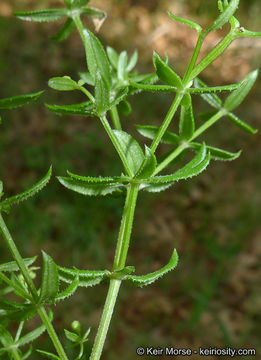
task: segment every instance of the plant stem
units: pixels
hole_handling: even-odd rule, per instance
[[[221,40],[214,49],[205,56],[197,66],[193,69],[188,78],[187,82],[190,82],[210,64],[224,52],[225,50],[231,43],[234,39],[234,34],[231,32]]]
[[[24,262],[17,248],[7,227],[1,214],[0,215],[0,230],[12,255],[18,266],[22,274],[35,303],[37,303],[38,299],[38,294],[33,282],[31,278],[28,270],[24,263]],[[42,320],[56,349],[58,354],[62,360],[68,360],[68,359],[62,346],[53,327],[51,322],[46,313],[45,309],[41,306],[38,310],[38,313]]]
[[[197,43],[195,48],[190,62],[188,68],[186,72],[183,80],[185,84],[186,84],[188,80],[196,62],[200,51],[204,40],[206,35],[204,31],[201,31],[198,37]]]
[[[154,139],[150,148],[153,153],[155,152],[162,138],[174,116],[183,97],[183,94],[181,93],[177,93],[173,102],[161,126],[159,129],[158,133]]]
[[[122,130],[121,123],[120,124],[120,119],[118,111],[117,106],[114,106],[110,111],[110,113],[114,127],[117,130]]]
[[[153,174],[153,176],[154,176],[164,169],[167,165],[171,163],[184,149],[189,148],[189,143],[204,132],[215,123],[222,117],[224,116],[224,111],[220,110],[200,127],[195,131],[192,137],[189,141],[182,143],[159,164],[155,170]]]
[[[164,169],[167,165],[173,161],[178,155],[182,153],[182,152],[187,146],[184,144],[180,144],[177,148],[166,157],[156,168],[152,176],[154,176]]]
[[[113,268],[114,271],[124,268],[126,261],[128,251],[132,228],[136,204],[138,193],[138,185],[134,184],[129,184],[128,186],[127,195],[125,203],[120,230],[117,245],[114,261]],[[121,280],[111,279],[109,289],[107,296],[100,323],[93,347],[91,355],[89,360],[99,360],[101,356],[105,341],[112,316],[117,298],[119,290],[121,284]]]
[[[100,117],[100,119],[105,129],[113,144],[121,159],[125,169],[128,175],[131,177],[134,175],[129,165],[124,152],[118,142],[117,138],[112,130],[108,121],[106,117],[106,115],[104,115]]]

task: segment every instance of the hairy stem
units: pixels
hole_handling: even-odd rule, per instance
[[[138,185],[134,184],[128,185],[127,195],[125,203],[119,235],[117,245],[113,267],[114,271],[124,268],[126,261],[128,251],[132,228],[136,204],[138,193]],[[107,296],[100,323],[93,347],[91,356],[89,360],[99,360],[101,356],[107,334],[114,309],[118,294],[121,283],[121,280],[111,279],[109,289]]]
[[[115,129],[118,130],[122,130],[120,119],[118,111],[117,106],[114,106],[110,111],[111,118]]]
[[[33,282],[31,278],[28,270],[24,263],[24,262],[17,248],[7,227],[1,214],[0,215],[0,230],[10,251],[20,270],[22,274],[34,301],[37,302],[38,300],[38,294]],[[38,310],[38,313],[42,320],[55,347],[58,354],[62,360],[68,360],[65,352],[59,340],[50,320],[48,317],[44,308],[40,307]]]

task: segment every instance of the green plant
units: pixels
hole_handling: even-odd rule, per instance
[[[135,267],[125,265],[130,241],[137,198],[139,191],[158,192],[166,190],[177,181],[198,175],[205,170],[211,160],[231,161],[239,157],[240,152],[232,153],[195,140],[220,119],[224,117],[246,132],[253,134],[257,131],[238,118],[233,112],[243,101],[255,83],[258,73],[254,70],[239,83],[225,86],[210,87],[198,78],[202,71],[224,52],[234,39],[245,37],[260,37],[261,33],[252,32],[243,28],[234,16],[240,0],[218,1],[220,14],[210,27],[204,30],[197,23],[169,14],[172,19],[193,27],[198,33],[198,40],[186,72],[182,79],[169,65],[167,56],[164,60],[156,53],[152,56],[156,73],[141,75],[134,71],[138,58],[137,51],[128,59],[126,50],[119,54],[110,47],[105,50],[96,36],[83,26],[81,16],[87,15],[95,18],[97,27],[101,25],[106,16],[104,12],[88,5],[89,0],[65,0],[66,8],[16,12],[15,16],[28,21],[51,21],[66,18],[64,26],[53,38],[58,41],[65,40],[76,27],[84,44],[88,72],[80,73],[80,81],[75,81],[68,76],[51,78],[48,83],[51,88],[60,91],[82,91],[89,99],[81,104],[65,105],[47,105],[49,110],[59,115],[71,114],[99,118],[122,162],[123,172],[120,176],[97,177],[82,176],[68,172],[68,176],[57,177],[60,183],[69,189],[88,196],[104,196],[112,194],[123,194],[126,198],[112,270],[93,271],[67,268],[58,266],[50,256],[43,252],[42,278],[40,288],[36,288],[33,279],[36,268],[32,266],[36,258],[22,259],[1,215],[0,226],[3,237],[15,261],[0,265],[0,279],[4,285],[1,291],[4,295],[13,292],[22,302],[0,299],[0,315],[2,319],[0,327],[0,340],[2,344],[0,356],[8,354],[10,359],[26,359],[31,355],[32,346],[23,354],[21,347],[32,342],[46,330],[51,338],[58,355],[38,350],[45,358],[65,360],[69,359],[52,325],[53,312],[45,310],[57,302],[65,299],[74,294],[78,287],[90,287],[109,280],[109,289],[100,324],[93,347],[90,360],[100,359],[118,294],[122,281],[128,281],[137,286],[144,286],[148,285],[175,268],[178,262],[178,253],[174,250],[168,264],[158,271],[142,276],[133,275]],[[129,134],[122,130],[119,112],[128,115],[132,110],[127,98],[142,91],[175,93],[174,101],[160,127],[148,125],[137,125],[138,132],[145,137],[152,140],[151,146],[143,150],[137,141]],[[47,184],[51,176],[51,168],[44,178],[24,193],[5,199],[1,202],[1,212],[8,213],[12,206],[34,195]],[[226,23],[230,23],[230,31],[201,61],[196,63],[204,40],[209,33],[223,27]],[[75,359],[85,359],[84,344],[88,340],[89,330],[82,334],[80,324],[73,321],[72,331],[65,330],[66,338],[81,349]],[[192,101],[192,95],[201,95],[215,110],[199,115],[205,120],[202,126],[196,126]],[[181,160],[190,149],[197,154],[189,162],[170,175],[158,175],[174,161]],[[0,100],[0,108],[11,108],[36,99],[41,93]],[[21,337],[24,323],[38,313],[44,325]],[[161,142],[171,146],[171,151],[158,163],[155,153]],[[169,126],[180,107],[179,126],[179,135],[167,130]],[[12,320],[20,322],[15,339],[7,329]],[[224,102],[218,97],[217,92],[231,91]],[[67,284],[60,290],[60,282]],[[164,85],[155,84],[160,80]],[[109,113],[111,122],[107,119]]]

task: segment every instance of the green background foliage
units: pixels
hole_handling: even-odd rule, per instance
[[[110,340],[105,348],[104,359],[124,358],[132,360],[139,345],[190,347],[227,346],[260,348],[261,309],[259,281],[261,273],[260,216],[261,198],[260,133],[254,136],[244,134],[224,119],[207,133],[207,142],[232,151],[244,150],[240,159],[231,163],[212,162],[207,172],[188,182],[179,183],[160,195],[141,193],[137,208],[134,231],[127,265],[134,265],[138,275],[156,270],[166,264],[173,247],[177,248],[180,258],[177,269],[150,287],[140,290],[124,282],[112,325]],[[22,191],[29,185],[36,182],[52,163],[55,175],[64,175],[67,169],[82,175],[118,175],[121,168],[117,155],[97,119],[68,116],[58,117],[48,111],[41,101],[13,111],[1,111],[2,119],[0,149],[0,177],[5,184],[4,193],[12,195]],[[50,254],[57,264],[92,269],[111,267],[124,198],[120,196],[101,198],[82,197],[63,188],[54,177],[49,185],[36,197],[13,210],[7,222],[25,258],[40,254],[40,248]],[[60,25],[32,24],[21,22],[10,15],[10,10],[32,9],[32,1],[1,1],[0,8],[0,71],[1,77],[0,98],[46,89],[49,77],[67,74],[76,79],[78,71],[85,71],[84,53],[76,31],[67,43],[54,44],[47,38],[54,34]],[[148,72],[152,70],[151,55],[154,47],[163,58],[164,50],[170,53],[170,61],[181,74],[191,51],[192,30],[184,30],[183,25],[176,26],[177,32],[168,32],[145,45],[151,35],[166,19],[162,14],[172,6],[181,14],[204,24],[209,24],[216,13],[216,4],[208,1],[110,1],[105,5],[111,13],[100,33],[104,42],[120,51],[127,47],[130,55],[136,46],[141,54],[140,72]],[[91,346],[108,286],[102,285],[91,289],[81,289],[72,300],[57,305],[55,309],[55,326],[62,335],[63,327],[69,329],[72,319],[80,320],[86,330],[91,325]],[[260,68],[260,40],[245,40],[215,63],[205,74],[205,80],[209,83],[225,85],[232,79],[241,80],[250,69]],[[138,123],[159,125],[171,100],[171,95],[145,93],[136,98],[132,97],[133,112],[129,119],[123,117],[124,124],[134,136],[140,138],[133,125]],[[238,114],[255,128],[260,128],[260,103],[261,87],[260,79]],[[257,30],[261,11],[259,1],[241,1],[239,18],[246,28]],[[50,89],[42,96],[45,103],[77,103],[86,99],[79,93],[59,93]],[[39,8],[59,6],[59,1],[38,1]],[[1,241],[1,262],[10,260],[10,255]],[[42,335],[40,348],[48,350],[48,336]],[[196,108],[205,112],[207,106],[197,97]],[[93,1],[91,5],[103,6],[101,1]],[[171,130],[178,131],[174,123]]]

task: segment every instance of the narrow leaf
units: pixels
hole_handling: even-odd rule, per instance
[[[41,281],[40,296],[39,301],[44,302],[53,301],[57,295],[59,290],[59,283],[58,270],[56,265],[52,258],[47,254],[43,251],[42,250],[43,261],[42,282]]]
[[[120,102],[118,108],[119,112],[124,115],[127,116],[132,112],[132,108],[130,103],[128,101],[124,100]]]
[[[48,352],[40,350],[36,350],[39,354],[43,355],[45,359],[52,360],[61,360],[58,356]]]
[[[217,109],[220,109],[222,106],[222,102],[220,98],[215,94],[211,93],[206,93],[208,94],[201,94],[202,98],[213,107]],[[208,87],[203,81],[198,78],[197,77],[194,81],[194,84],[196,88],[204,88],[208,89]]]
[[[48,109],[52,112],[58,115],[78,115],[91,117],[96,116],[96,114],[94,110],[94,105],[91,101],[87,101],[79,104],[67,105],[55,105],[45,104]]]
[[[118,79],[121,81],[123,81],[125,78],[126,71],[128,58],[127,56],[127,52],[125,51],[123,51],[122,53],[121,51],[118,62],[118,67],[117,71]]]
[[[82,80],[87,84],[93,86],[95,85],[95,83],[94,79],[93,79],[91,74],[87,72],[81,72],[79,73],[81,80]]]
[[[11,272],[20,271],[20,270],[15,260],[10,262],[6,263],[0,265],[0,272]],[[23,259],[25,266],[29,267],[31,265],[36,261],[37,257],[36,255],[35,257],[27,258]]]
[[[68,16],[68,9],[64,8],[60,8],[62,9],[49,9],[43,10],[25,11],[19,12],[21,11],[15,11],[14,14],[17,17],[22,20],[29,21],[41,22],[45,22],[54,21],[62,18]]]
[[[223,27],[223,25],[227,23],[233,15],[235,12],[238,6],[239,2],[239,0],[231,0],[229,4],[224,10],[218,17],[214,22],[206,31],[206,33],[208,33],[212,31],[214,31]]]
[[[147,286],[148,285],[154,282],[166,274],[171,271],[177,266],[178,262],[178,255],[176,250],[175,249],[172,255],[168,264],[159,270],[149,274],[142,276],[138,276],[130,275],[125,278],[135,285],[139,287]]]
[[[138,53],[136,49],[131,57],[126,69],[127,72],[131,72],[133,70],[137,63],[138,59]]]
[[[203,143],[200,150],[196,156],[186,165],[182,168],[173,174],[172,175],[156,176],[148,180],[147,182],[151,184],[160,183],[168,183],[184,179],[190,178],[199,174],[207,167],[210,161],[210,154],[206,152],[206,147]]]
[[[99,271],[90,271],[86,270],[70,269],[62,267],[58,267],[59,276],[60,280],[70,284],[74,282],[77,277],[79,276],[79,286],[82,287],[90,287],[98,284],[104,279],[109,277],[111,273],[107,270]]]
[[[241,104],[252,88],[256,80],[258,75],[258,71],[256,70],[247,75],[241,83],[239,87],[228,96],[224,104],[225,109],[229,111],[231,111],[238,107]]]
[[[164,191],[168,189],[174,183],[167,183],[165,184],[143,184],[140,186],[140,190],[144,190],[144,191],[152,193],[156,193]]]
[[[202,31],[202,27],[198,24],[193,21],[186,19],[175,16],[171,13],[169,12],[168,14],[170,18],[174,20],[189,26],[193,28],[199,33]]]
[[[144,159],[144,155],[142,150],[140,146],[136,140],[128,134],[126,132],[119,130],[113,130],[113,132],[117,139],[118,143],[118,144],[121,148],[122,152],[124,153],[127,160],[129,166],[133,173],[134,174],[136,174],[138,170],[139,170]]]
[[[213,93],[225,91],[231,91],[237,89],[240,85],[242,83],[236,83],[238,84],[233,84],[221,86],[211,87],[204,87],[194,88],[190,88],[187,90],[189,93],[196,94],[209,93]]]
[[[154,66],[156,70],[156,72],[160,80],[169,85],[176,87],[180,89],[182,88],[182,82],[179,76],[164,62],[156,52],[154,52],[153,58]]]
[[[65,329],[64,330],[66,338],[72,342],[78,342],[82,339],[79,336],[79,335]]]
[[[190,106],[186,107],[185,106],[181,106],[180,120],[179,125],[179,133],[181,138],[185,140],[188,140],[193,136],[195,128],[195,124],[193,110],[192,104],[190,101]]]
[[[55,300],[56,302],[59,301],[63,300],[73,295],[76,291],[79,286],[79,276],[77,275],[70,285],[63,291],[59,294],[56,296]]]
[[[105,113],[109,106],[110,98],[110,93],[109,86],[106,80],[100,71],[97,71],[97,73],[95,79],[95,96],[96,108],[99,115],[103,115]]]
[[[74,29],[75,28],[75,24],[71,18],[68,18],[63,26],[55,35],[51,37],[52,40],[59,41],[63,41],[67,39]]]
[[[33,93],[31,94],[21,95],[13,97],[2,99],[0,101],[0,109],[9,109],[18,107],[36,100],[42,95],[44,91],[40,91],[40,92]]]
[[[42,335],[45,331],[46,329],[45,325],[41,325],[41,326],[34,330],[28,333],[17,341],[16,344],[16,345],[20,347],[32,342]]]
[[[110,87],[112,82],[110,67],[108,59],[105,51],[101,43],[97,37],[91,32],[87,29],[84,29],[85,44],[86,54],[89,72],[91,73],[93,79],[95,79],[98,71],[103,75],[105,79],[108,83]]]
[[[31,344],[30,346],[26,352],[26,353],[23,354],[21,360],[25,360],[29,358],[29,356],[32,354],[33,348]]]
[[[118,69],[118,65],[119,57],[118,53],[111,47],[108,46],[106,49],[107,50],[107,54],[111,64],[114,68],[116,70]]]
[[[246,123],[244,122],[240,119],[234,114],[230,112],[228,114],[227,112],[228,119],[229,117],[230,122],[237,126],[239,128],[248,133],[252,134],[256,134],[258,131],[259,130],[255,129]]]
[[[76,192],[84,195],[93,196],[103,196],[114,193],[115,192],[119,192],[121,191],[120,187],[124,185],[122,184],[109,184],[111,183],[105,184],[100,183],[93,184],[89,184],[82,181],[81,181],[67,177],[58,177],[59,182],[64,186],[69,189]]]
[[[173,86],[161,85],[152,85],[148,84],[136,83],[132,81],[130,81],[130,85],[135,88],[140,89],[147,91],[154,92],[177,92],[178,90],[178,88]]]
[[[109,110],[118,105],[123,101],[124,101],[126,97],[128,94],[128,88],[126,87],[124,88],[122,88],[117,94],[115,98],[112,102],[110,102],[108,109]]]
[[[68,76],[63,76],[65,77],[57,77],[51,78],[48,82],[48,86],[53,89],[60,91],[68,91],[79,90],[80,86],[79,87],[78,83],[73,80]]]
[[[148,178],[153,174],[155,170],[157,165],[157,161],[155,156],[151,149],[146,146],[145,147],[145,157],[142,164],[140,168],[135,176],[135,178],[140,179],[144,179]]]
[[[233,153],[225,150],[210,146],[207,146],[207,150],[210,154],[212,159],[216,160],[225,161],[231,161],[236,159],[241,155],[241,151],[237,152],[238,153]],[[189,144],[192,149],[197,151],[200,150],[201,146],[201,144],[199,143],[192,142]]]
[[[2,210],[8,212],[10,209],[10,207],[21,202],[26,200],[30,197],[34,196],[34,195],[45,187],[49,181],[51,177],[52,173],[52,168],[51,166],[47,173],[42,179],[29,189],[22,193],[11,197],[4,200],[4,201],[0,203],[0,206]]]
[[[154,139],[158,133],[159,129],[160,128],[155,126],[149,125],[136,125],[137,131],[142,135],[152,140],[154,140]],[[161,140],[162,143],[174,145],[179,145],[181,141],[180,137],[174,133],[170,132],[171,131],[166,131]]]
[[[119,177],[95,177],[81,176],[76,174],[70,173],[72,172],[67,171],[68,175],[74,179],[86,182],[90,184],[98,183],[101,184],[106,184],[121,183],[129,180],[127,179],[129,178]]]

